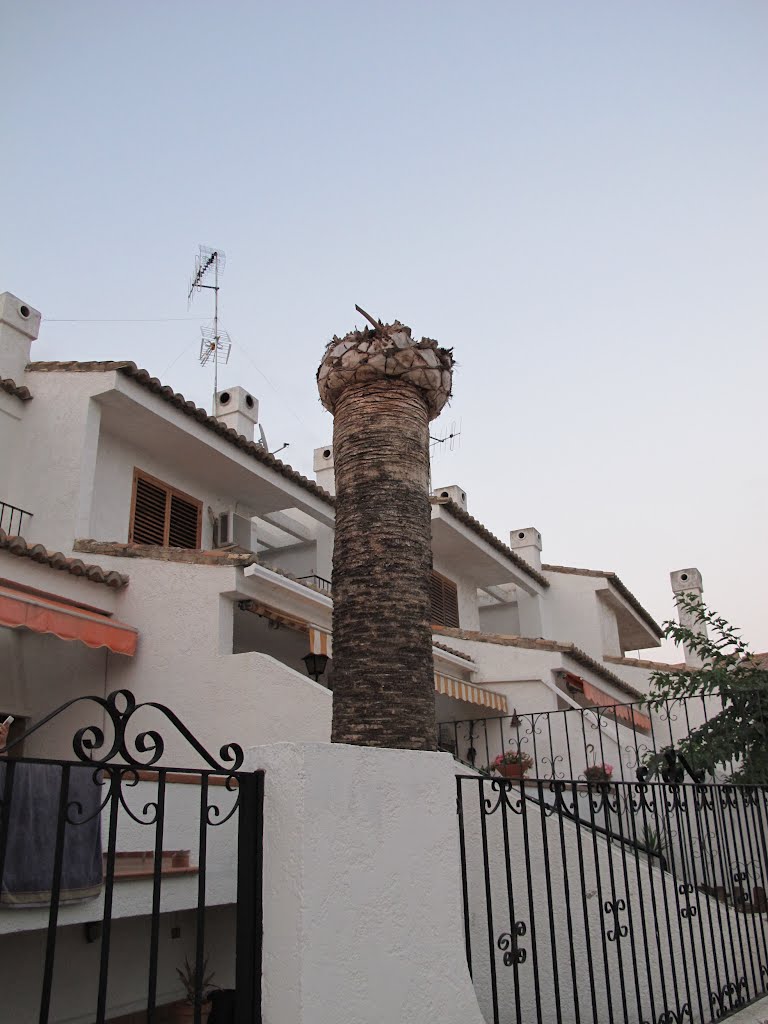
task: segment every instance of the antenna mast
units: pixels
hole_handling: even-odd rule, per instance
[[[214,368],[214,384],[213,415],[217,414],[218,374],[218,364],[228,364],[231,348],[231,341],[227,332],[219,330],[218,316],[219,284],[219,275],[223,272],[225,264],[225,255],[221,250],[206,246],[200,245],[195,265],[195,271],[190,282],[188,294],[188,306],[191,302],[195,291],[206,289],[214,291],[214,311],[213,326],[200,328],[202,337],[199,357],[200,365],[204,367],[211,361]]]

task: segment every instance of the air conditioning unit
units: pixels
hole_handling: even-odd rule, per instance
[[[252,525],[251,520],[232,511],[228,511],[217,514],[215,522],[214,535],[214,547],[219,548],[239,548],[249,551],[253,551],[252,538]]]

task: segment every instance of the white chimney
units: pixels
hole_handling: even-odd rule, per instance
[[[258,420],[259,405],[257,400],[244,389],[238,386],[220,391],[215,395],[214,404],[214,415],[216,419],[249,440],[254,440],[254,430]]]
[[[41,319],[41,313],[9,292],[0,293],[0,377],[13,379],[18,386],[23,384],[26,366],[30,359],[31,342],[38,338]]]
[[[542,536],[537,529],[532,527],[522,529],[512,530],[510,534],[510,548],[532,567],[538,571],[541,571]]]
[[[317,484],[330,494],[335,496],[335,476],[333,446],[331,444],[314,450],[313,461],[313,468]]]
[[[694,613],[687,608],[680,605],[677,599],[679,595],[686,594],[701,601],[703,592],[702,576],[699,570],[695,568],[688,568],[670,572],[670,578],[678,609],[678,617],[681,625],[700,635],[707,636],[706,624],[696,620]],[[699,655],[684,645],[684,656],[686,666],[693,668],[701,668],[703,663]]]
[[[464,511],[467,511],[467,495],[463,488],[456,485],[451,485],[434,489],[432,493],[435,497],[449,498],[456,504],[461,507]]]

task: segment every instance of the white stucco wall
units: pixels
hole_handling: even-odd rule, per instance
[[[611,608],[598,596],[597,601],[597,609],[600,621],[602,642],[600,653],[613,656],[619,656],[624,653],[620,642],[618,625],[615,611]]]
[[[0,390],[0,482],[0,501],[19,507],[24,508],[17,491],[16,472],[23,426],[22,421],[29,402],[22,402],[16,397]],[[7,529],[5,518],[2,526]]]
[[[521,635],[519,612],[517,603],[481,606],[479,610],[479,627],[483,632],[517,636]]]
[[[26,382],[35,398],[26,404],[22,432],[18,439],[19,446],[11,476],[13,493],[19,498],[13,502],[35,514],[25,539],[45,544],[49,549],[69,551],[74,537],[81,535],[82,513],[89,509],[99,427],[100,408],[89,400],[87,395],[106,383],[109,374],[89,374],[67,375],[75,380],[71,392],[65,395],[53,393],[46,374],[28,374]],[[80,506],[85,500],[86,508]]]
[[[603,633],[599,603],[595,592],[599,585],[604,585],[604,581],[596,578],[560,573],[548,573],[550,584],[545,597],[552,635],[546,638],[575,643],[579,647],[598,658],[602,655]]]
[[[286,550],[277,549],[265,551],[259,554],[260,561],[267,565],[273,566],[298,578],[311,575],[323,575],[317,569],[317,546],[314,542],[292,545]]]
[[[423,1024],[428,1020],[451,1024],[484,1024],[468,974],[462,941],[453,762],[450,755],[321,744],[279,744],[249,751],[247,765],[266,768],[264,923],[264,1024]]]

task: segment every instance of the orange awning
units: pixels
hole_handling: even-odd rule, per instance
[[[47,598],[0,586],[0,625],[12,628],[25,628],[41,634],[52,634],[64,640],[78,640],[92,648],[105,647],[116,653],[132,656],[136,652],[138,632],[135,628],[93,611],[89,611],[67,602]]]
[[[636,705],[617,703],[615,699],[597,687],[571,672],[565,672],[565,680],[568,686],[582,693],[587,700],[597,707],[608,709],[616,718],[624,720],[628,725],[650,731],[652,726],[649,716],[640,711]]]

